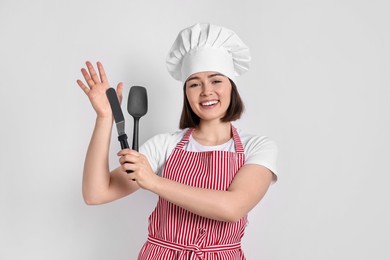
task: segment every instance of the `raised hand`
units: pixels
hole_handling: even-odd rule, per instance
[[[97,62],[97,67],[99,74],[99,76],[96,72],[91,62],[87,61],[86,63],[87,69],[83,68],[81,70],[83,76],[87,85],[87,87],[81,80],[77,80],[77,83],[84,92],[88,97],[93,107],[96,112],[98,117],[112,117],[112,112],[106,95],[106,91],[109,87],[109,83],[102,64],[99,62]],[[117,85],[117,94],[120,101],[122,100],[123,84],[122,82]]]

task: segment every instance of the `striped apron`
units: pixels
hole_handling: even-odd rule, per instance
[[[241,260],[246,259],[241,249],[241,242],[247,222],[247,215],[234,223],[219,221],[199,216],[173,204],[160,197],[156,207],[149,218],[148,238],[138,256],[138,260],[186,260],[190,259],[199,260]],[[201,188],[217,190],[227,190],[235,175],[245,160],[243,147],[236,129],[231,125],[236,152],[220,151],[192,152],[183,149],[194,129],[189,129],[175,148],[167,160],[164,168],[163,177],[188,185]]]

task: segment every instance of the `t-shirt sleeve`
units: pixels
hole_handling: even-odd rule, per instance
[[[155,135],[142,144],[140,148],[139,147],[139,152],[143,154],[147,157],[153,171],[157,174],[161,176],[166,161],[169,156],[173,150],[179,140],[181,140],[184,131],[178,131],[172,134],[167,133]]]
[[[165,142],[166,138],[167,137],[163,134],[159,134],[159,135],[154,136],[146,141],[147,142],[143,143],[139,149],[140,153],[145,155],[147,158],[151,166],[152,170],[158,174],[160,171],[161,165],[163,164],[162,159],[163,161],[162,147]]]
[[[273,179],[274,183],[276,181],[278,176],[277,165],[277,161],[278,149],[276,143],[268,137],[260,136],[252,136],[248,138],[246,144],[244,145],[245,157],[245,164],[256,164],[261,165],[267,168],[274,174]]]

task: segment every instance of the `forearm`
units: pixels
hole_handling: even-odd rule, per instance
[[[234,211],[235,207],[236,199],[235,195],[231,192],[198,188],[186,185],[164,178],[160,178],[158,182],[154,187],[152,191],[161,197],[171,202],[172,203],[198,215],[216,220],[233,222],[238,220],[242,215]]]
[[[107,191],[110,183],[110,176],[108,160],[109,156],[108,156],[110,141],[112,126],[112,117],[103,117],[105,118],[98,117],[96,120],[95,127],[88,148],[84,165],[83,180],[83,196],[87,204],[94,204],[98,199],[97,197]]]
[[[252,208],[256,206],[266,193],[272,180],[272,173],[265,167],[257,165],[244,165],[239,171],[234,178],[228,189],[224,191],[205,189],[189,186],[160,177],[156,178],[149,190],[172,203],[185,209],[201,216],[217,220],[224,221],[233,222],[237,221],[249,212]]]

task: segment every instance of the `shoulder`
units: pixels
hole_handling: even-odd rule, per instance
[[[245,159],[245,164],[256,164],[264,166],[271,170],[274,175],[274,181],[276,181],[278,173],[277,166],[278,148],[276,144],[272,139],[267,136],[250,134],[246,133],[239,129],[237,129],[238,134],[244,147]]]
[[[262,150],[272,150],[277,151],[277,145],[274,140],[273,140],[267,136],[263,135],[259,135],[251,134],[245,132],[240,129],[237,129],[238,135],[239,135],[245,150],[249,151],[254,149],[257,150],[261,149]]]
[[[158,134],[154,136],[147,140],[144,144],[149,145],[162,146],[164,147],[169,146],[173,144],[175,145],[181,140],[185,133],[187,129],[183,129],[185,130],[179,130],[172,133],[164,133]]]

